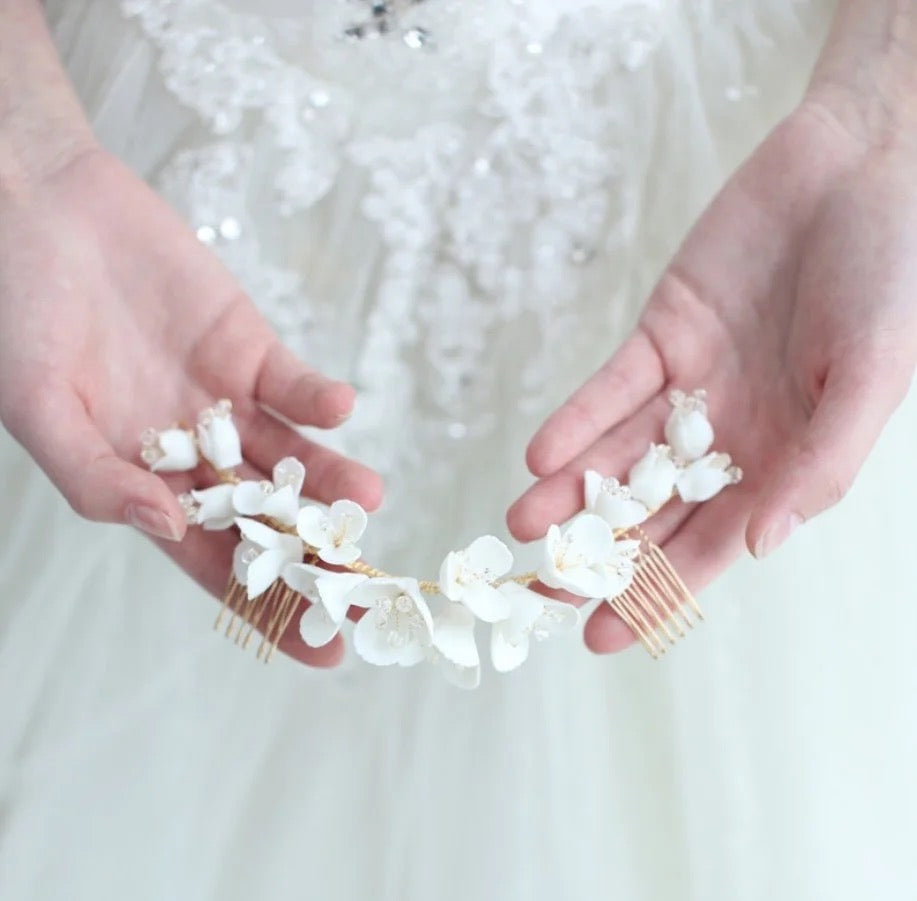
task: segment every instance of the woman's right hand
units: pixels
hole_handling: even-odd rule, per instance
[[[168,483],[139,464],[139,435],[146,426],[166,426],[182,415],[191,416],[220,397],[230,397],[250,469],[263,478],[281,456],[296,455],[309,469],[307,484],[316,500],[329,502],[346,496],[373,510],[382,501],[381,479],[370,470],[302,437],[263,408],[268,407],[297,423],[332,429],[348,417],[354,401],[353,389],[309,369],[287,350],[214,254],[202,245],[182,220],[137,177],[101,148],[89,147],[38,179],[7,179],[0,181],[0,420],[27,449],[79,514],[94,520],[128,523],[143,529],[194,578],[217,596],[224,588],[235,540],[230,532],[189,531],[175,494],[192,486],[190,474],[171,475]],[[284,642],[283,648],[308,664],[327,665],[340,659],[340,641],[318,650]]]

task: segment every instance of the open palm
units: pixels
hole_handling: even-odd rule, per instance
[[[179,543],[187,528],[175,494],[192,486],[192,474],[175,474],[167,482],[138,465],[139,435],[146,425],[166,426],[182,415],[190,417],[222,396],[232,398],[250,475],[267,474],[276,460],[291,453],[309,467],[308,488],[318,501],[349,497],[373,510],[381,501],[381,481],[369,470],[303,438],[264,408],[270,408],[292,421],[322,427],[335,427],[350,413],[354,390],[308,369],[285,348],[218,260],[154,193],[110,155],[94,150],[40,183],[7,189],[0,204],[0,417],[11,433],[27,448],[79,513],[97,520],[134,523],[157,537],[162,548],[207,589],[219,596],[226,582],[234,540],[231,534],[193,531]],[[280,645],[308,663],[331,663],[340,657],[339,641],[315,652],[291,640]]]
[[[730,453],[746,474],[743,482],[699,508],[673,503],[653,519],[651,532],[692,589],[701,589],[747,546],[759,557],[774,549],[798,525],[842,498],[889,416],[907,393],[917,357],[917,202],[913,196],[914,157],[864,148],[821,107],[805,104],[777,128],[727,184],[689,234],[650,297],[635,331],[618,352],[545,423],[529,445],[528,463],[539,480],[508,512],[509,529],[522,541],[539,537],[551,522],[562,521],[582,506],[582,471],[591,467],[607,475],[624,475],[652,439],[657,441],[668,410],[667,393],[673,388],[707,388],[717,448]],[[607,605],[601,605],[587,625],[586,641],[596,651],[618,650],[634,639]]]

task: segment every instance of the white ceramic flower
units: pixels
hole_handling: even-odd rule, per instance
[[[665,438],[677,457],[686,462],[694,461],[703,456],[710,448],[714,439],[713,429],[707,417],[706,392],[699,389],[689,396],[680,391],[671,391],[670,398],[673,408],[665,426]]]
[[[198,418],[197,435],[201,454],[218,471],[228,470],[242,463],[241,444],[240,437],[231,416],[232,406],[230,400],[222,399],[213,406],[202,411]]]
[[[367,514],[359,504],[349,500],[338,500],[333,503],[327,513],[317,506],[306,506],[299,511],[296,524],[298,533],[302,540],[315,549],[321,560],[333,565],[345,565],[355,562],[360,556],[360,550],[356,543],[364,533],[367,523]]]
[[[448,681],[462,688],[476,688],[480,681],[480,658],[474,636],[475,616],[469,609],[458,603],[448,603],[433,621],[432,644],[427,656],[430,661],[440,667]]]
[[[623,486],[614,478],[605,478],[592,469],[584,473],[584,492],[585,510],[601,517],[615,530],[629,528],[645,521],[648,517],[650,511],[644,503],[634,498],[631,491],[627,486]]]
[[[677,481],[677,489],[680,496],[685,502],[702,502],[712,498],[728,485],[735,484],[742,479],[741,469],[731,465],[731,457],[727,454],[713,452],[688,465],[680,474]]]
[[[510,570],[513,564],[513,556],[507,546],[496,537],[488,535],[478,538],[464,550],[450,552],[441,565],[439,579],[440,592],[449,600],[462,603],[477,617],[487,622],[495,622],[504,618],[510,613],[506,598],[491,584]]]
[[[562,634],[575,628],[580,620],[579,610],[570,604],[555,601],[513,582],[507,582],[499,590],[506,596],[511,608],[510,618],[493,625],[491,635],[491,655],[494,668],[499,672],[508,672],[520,666],[528,657],[531,639],[542,640],[556,634]]]
[[[282,577],[285,583],[313,603],[300,618],[300,634],[305,643],[312,647],[320,647],[329,643],[340,630],[350,605],[347,599],[353,589],[367,580],[365,575],[354,573],[335,573],[319,567],[303,563],[290,563],[283,569]]]
[[[629,473],[628,482],[631,494],[648,507],[651,512],[658,510],[671,498],[679,471],[672,458],[671,449],[666,445],[651,444],[645,455],[632,467]]]
[[[153,472],[175,472],[192,470],[198,465],[199,459],[193,434],[185,429],[173,428],[160,431],[151,428],[145,430],[141,436],[141,458]]]
[[[426,659],[432,639],[433,625],[432,615],[416,580],[412,578],[384,578],[367,580],[352,590],[347,597],[349,605],[367,608],[367,611],[354,627],[353,640],[355,651],[370,664],[412,666]]]
[[[189,524],[199,525],[208,530],[217,530],[229,528],[235,521],[235,509],[233,505],[233,494],[234,486],[230,484],[221,484],[202,490],[193,490],[189,493],[180,495],[178,499],[182,506]]]
[[[237,580],[247,586],[249,600],[257,597],[279,578],[287,564],[302,562],[304,551],[303,544],[297,536],[277,531],[255,520],[239,517],[235,521],[245,540],[237,547],[234,559],[234,570]]]
[[[296,526],[300,505],[300,495],[306,472],[304,465],[294,457],[286,457],[279,461],[273,468],[273,481],[243,481],[236,485],[232,493],[232,503],[237,512],[245,516],[261,515],[270,517],[285,525]]]
[[[640,544],[639,540],[624,539],[615,541],[613,554],[606,564],[606,574],[609,584],[604,598],[610,600],[622,594],[631,584],[636,574],[636,559],[639,552]]]
[[[551,525],[544,540],[542,566],[538,572],[538,579],[548,587],[566,590],[579,596],[590,598],[604,598],[613,586],[606,567],[615,555],[615,542],[611,528],[601,517],[586,513],[579,516],[563,531],[556,525]]]

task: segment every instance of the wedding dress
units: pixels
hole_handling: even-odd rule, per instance
[[[593,657],[577,636],[535,649],[524,669],[505,677],[486,670],[480,690],[464,694],[425,669],[381,670],[351,658],[330,674],[278,660],[265,668],[210,631],[215,604],[129,529],[80,522],[8,436],[0,446],[5,498],[0,547],[0,708],[3,712],[0,898],[200,901],[269,898],[477,901],[743,901],[917,897],[914,755],[917,745],[917,612],[911,580],[917,400],[913,393],[884,434],[849,498],[763,564],[741,561],[703,595],[708,622],[659,664],[638,647],[616,657]],[[522,450],[540,420],[619,344],[669,254],[722,181],[798,97],[828,23],[832,4],[818,0],[482,0],[388,3],[273,0],[58,0],[47,4],[57,43],[101,139],[167,198],[229,266],[288,342],[318,369],[358,386],[358,414],[330,440],[383,472],[388,501],[371,528],[367,556],[395,570],[426,576],[446,552],[487,531],[502,535],[505,508],[527,484]]]

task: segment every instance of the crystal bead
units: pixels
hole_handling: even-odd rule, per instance
[[[222,417],[229,416],[232,411],[232,404],[229,399],[223,398],[218,401],[213,408],[215,415]]]
[[[267,495],[273,493],[274,487],[271,482],[266,480],[259,481],[259,487],[264,494]]]
[[[151,465],[155,463],[160,459],[162,455],[160,451],[153,447],[145,447],[141,453],[141,458],[144,463]]]
[[[153,428],[147,428],[141,433],[140,440],[141,444],[145,447],[151,447],[156,445],[158,441],[159,435],[158,431]]]
[[[238,220],[233,217],[226,217],[221,222],[219,226],[220,235],[225,239],[230,241],[238,239],[241,234],[241,226]]]
[[[211,225],[203,225],[197,228],[196,233],[198,240],[205,244],[210,245],[216,240],[217,234],[216,230]]]
[[[406,46],[412,49],[422,49],[430,43],[430,33],[425,29],[418,27],[413,27],[403,32],[402,39]]]
[[[414,605],[412,599],[403,594],[398,596],[395,602],[395,608],[400,613],[407,613],[411,611]]]

